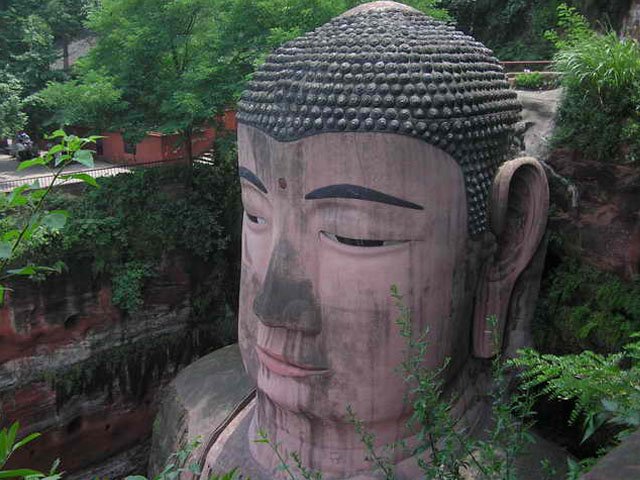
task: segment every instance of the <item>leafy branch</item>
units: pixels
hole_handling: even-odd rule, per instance
[[[290,480],[296,480],[297,478],[287,460],[280,450],[280,445],[269,438],[269,436],[267,432],[259,428],[258,433],[258,438],[254,440],[254,442],[268,445],[274,453],[279,463],[276,469],[277,471],[284,472]],[[290,457],[293,461],[296,468],[304,480],[322,480],[322,475],[320,472],[307,469],[303,464],[299,453],[294,451],[290,455]]]
[[[55,169],[55,173],[47,189],[39,189],[39,183],[21,186],[8,193],[0,195],[0,203],[5,209],[14,210],[27,207],[29,214],[21,228],[16,228],[3,232],[0,238],[0,304],[4,298],[4,293],[7,289],[5,282],[10,278],[16,276],[30,276],[39,273],[61,272],[64,265],[61,261],[51,266],[26,265],[18,268],[8,269],[9,265],[18,257],[19,248],[34,237],[36,233],[43,229],[56,232],[62,229],[69,215],[65,210],[46,211],[44,207],[47,198],[60,179],[65,183],[74,178],[97,188],[98,186],[94,178],[85,173],[63,174],[66,167],[73,163],[79,163],[91,169],[94,165],[92,151],[83,148],[102,137],[94,136],[84,138],[66,134],[63,130],[57,130],[47,138],[52,141],[58,139],[58,143],[42,156],[21,163],[18,167],[19,171],[38,165]]]
[[[21,469],[3,470],[3,468],[11,456],[18,450],[39,437],[41,433],[33,433],[17,441],[16,440],[20,426],[18,422],[14,422],[10,427],[0,430],[0,479],[11,478],[23,478],[27,480],[59,480],[63,474],[56,472],[59,465],[59,459],[54,462],[50,471],[46,474],[36,470],[23,468]]]

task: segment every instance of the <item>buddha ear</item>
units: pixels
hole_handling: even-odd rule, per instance
[[[494,180],[489,202],[490,226],[497,240],[497,248],[495,254],[488,261],[480,280],[475,303],[473,327],[473,355],[480,358],[490,358],[499,352],[506,325],[510,299],[517,279],[530,262],[542,239],[546,228],[549,202],[549,193],[546,175],[542,166],[535,158],[524,157],[509,161],[503,164]],[[489,319],[495,316],[495,324]]]

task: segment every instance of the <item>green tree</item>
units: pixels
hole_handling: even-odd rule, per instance
[[[0,101],[3,105],[0,109],[13,112],[10,116],[15,119],[18,112],[19,128],[34,130],[34,120],[38,120],[37,103],[29,96],[45,85],[47,81],[54,79],[57,73],[50,71],[50,65],[56,58],[51,29],[43,17],[39,15],[40,3],[35,0],[4,0],[0,5],[0,82],[3,86]]]
[[[497,57],[503,60],[550,60],[556,49],[551,40],[544,35],[545,31],[559,27],[563,30],[563,17],[558,15],[557,8],[562,2],[586,16],[588,26],[609,26],[619,31],[623,19],[629,9],[629,0],[612,1],[608,0],[443,0],[442,5],[450,10],[457,22],[460,29],[472,35],[496,52]]]
[[[52,113],[47,123],[58,126],[64,124],[77,125],[91,125],[97,130],[107,130],[116,120],[118,115],[125,115],[128,103],[122,99],[123,94],[122,90],[115,87],[112,78],[99,72],[90,71],[83,77],[82,81],[72,80],[65,82],[50,82],[47,87],[39,92],[37,97],[45,108]]]
[[[195,128],[210,119],[227,105],[234,102],[256,66],[274,46],[314,28],[361,2],[353,0],[104,0],[99,8],[89,15],[87,25],[97,36],[96,45],[88,55],[79,62],[75,71],[78,77],[75,83],[52,84],[42,93],[46,104],[56,112],[55,122],[70,124],[80,121],[92,128],[104,128],[105,119],[111,128],[122,130],[129,141],[139,140],[150,130],[181,134],[190,158],[191,138]],[[427,12],[443,17],[444,13],[436,8],[441,0],[414,0],[409,3]],[[87,93],[73,99],[79,103],[71,109],[65,107],[64,93],[72,90]],[[108,91],[107,100],[100,105],[94,94],[96,84]]]
[[[31,94],[43,86],[51,78],[49,66],[56,58],[52,31],[43,16],[39,14],[41,4],[35,0],[5,0],[0,6],[0,71],[3,75],[12,74],[23,84],[25,95]]]
[[[85,31],[83,24],[89,12],[95,9],[99,0],[1,0],[0,5],[0,80],[3,84],[14,83],[12,79],[16,79],[21,86],[19,95],[11,97],[11,104],[16,106],[16,97],[20,100],[21,117],[27,116],[27,129],[37,134],[41,129],[45,111],[44,105],[37,96],[32,95],[51,81],[61,81],[68,77],[61,71],[51,69],[53,62],[59,58],[59,48],[56,44],[62,44],[66,65],[68,61],[68,43]]]
[[[213,117],[216,85],[213,78],[211,30],[215,4],[210,0],[106,0],[89,18],[88,25],[98,36],[96,46],[78,66],[78,83],[66,85],[66,89],[75,88],[87,93],[74,109],[63,109],[57,112],[61,123],[72,123],[81,120],[90,126],[103,128],[105,118],[110,119],[111,127],[124,130],[126,138],[134,141],[142,138],[148,130],[157,130],[167,133],[181,132],[190,157],[191,138],[194,127]],[[63,105],[60,93],[66,90],[59,85],[51,84],[43,94],[49,106]],[[97,84],[107,95],[101,99],[95,89]]]
[[[22,111],[23,103],[21,96],[22,90],[22,86],[18,80],[13,75],[7,74],[0,82],[0,137],[12,137],[25,127],[27,120],[27,115]]]
[[[64,71],[69,69],[69,44],[75,39],[82,35],[86,31],[84,24],[88,15],[93,9],[97,8],[97,0],[48,0],[43,7],[43,16],[49,25],[56,40],[58,40],[62,43],[64,67]]]

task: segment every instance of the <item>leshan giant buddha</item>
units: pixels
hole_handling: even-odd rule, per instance
[[[487,333],[486,316],[496,314],[503,334],[514,284],[534,255],[544,233],[548,203],[546,176],[536,160],[523,158],[506,162],[521,108],[492,52],[471,38],[410,8],[393,2],[375,2],[358,7],[278,49],[255,74],[239,104],[238,127],[239,169],[244,209],[239,335],[244,365],[257,384],[257,399],[228,427],[208,453],[206,473],[236,466],[252,478],[274,478],[278,461],[269,446],[252,442],[261,428],[286,452],[298,451],[306,467],[322,471],[326,478],[371,478],[364,450],[344,410],[348,404],[382,444],[411,437],[404,424],[411,412],[403,398],[409,387],[393,369],[401,363],[404,343],[393,320],[397,316],[389,286],[396,284],[412,314],[415,330],[429,329],[428,365],[437,368],[450,358],[445,374],[448,387],[461,393],[473,387],[473,374],[461,379],[477,358],[490,358],[497,347]],[[414,461],[397,452],[399,478],[411,478]]]

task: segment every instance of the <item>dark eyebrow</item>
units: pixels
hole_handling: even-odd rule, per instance
[[[312,200],[334,198],[356,199],[382,203],[407,208],[419,210],[423,210],[422,206],[375,190],[360,186],[348,184],[339,184],[318,188],[305,195],[305,199]]]
[[[260,179],[250,170],[244,167],[239,167],[239,176],[245,179],[251,183],[264,193],[268,193],[266,188]]]

